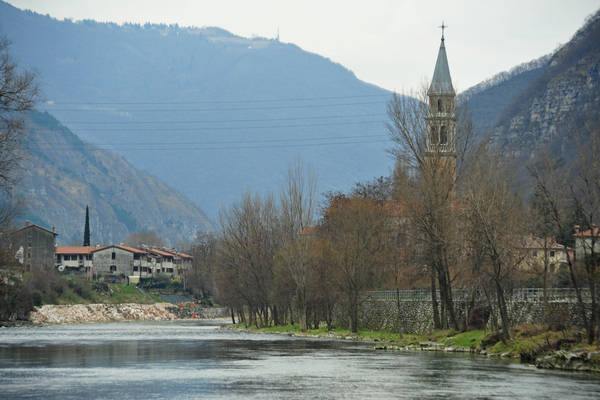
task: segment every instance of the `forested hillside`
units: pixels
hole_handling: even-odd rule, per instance
[[[124,240],[130,232],[153,230],[173,244],[180,240],[190,240],[198,230],[211,230],[212,226],[201,210],[179,193],[150,175],[135,168],[121,157],[83,142],[48,113],[31,113],[25,143],[25,159],[22,178],[14,194],[25,199],[24,216],[45,227],[55,226],[59,234],[57,241],[61,244],[82,244],[86,204],[90,206],[91,239],[93,244],[117,243]]]

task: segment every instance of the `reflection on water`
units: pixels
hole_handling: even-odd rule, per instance
[[[342,341],[302,339],[279,335],[261,335],[219,330],[205,322],[171,322],[127,323],[11,328],[0,329],[0,398],[58,398],[133,399],[162,398],[189,399],[202,397],[217,398],[419,398],[600,398],[600,377],[595,375],[537,370],[533,368],[475,356],[437,353],[404,353],[374,352],[368,344]]]

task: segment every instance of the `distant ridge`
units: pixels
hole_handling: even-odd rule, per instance
[[[86,204],[90,205],[91,244],[117,243],[123,241],[128,234],[136,231],[153,230],[174,245],[181,240],[188,241],[193,239],[197,232],[215,229],[200,209],[175,190],[150,175],[135,168],[121,157],[83,142],[48,113],[30,113],[25,145],[26,162],[23,169],[23,175],[14,195],[25,199],[25,212],[23,218],[46,227],[55,226],[58,234],[58,244],[82,244]]]
[[[389,173],[394,164],[385,151],[390,145],[385,126],[387,102],[392,98],[390,92],[359,80],[351,71],[324,57],[304,51],[295,45],[264,38],[243,38],[219,28],[185,28],[174,25],[143,25],[61,21],[29,11],[22,11],[6,3],[0,3],[0,28],[13,42],[12,51],[21,63],[38,71],[46,99],[54,103],[40,106],[54,115],[82,139],[120,154],[137,167],[146,170],[181,191],[216,220],[219,208],[237,200],[247,190],[265,192],[278,190],[289,163],[299,157],[315,169],[319,177],[319,191],[347,190],[356,182]]]

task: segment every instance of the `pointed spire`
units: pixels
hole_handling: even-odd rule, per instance
[[[446,53],[443,32],[442,34],[441,43],[431,84],[428,90],[428,95],[442,94],[455,95],[455,92],[453,88]],[[441,25],[445,28],[447,26]]]

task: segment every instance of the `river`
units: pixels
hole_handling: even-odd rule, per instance
[[[375,352],[371,344],[348,341],[298,338],[284,335],[256,334],[218,329],[215,323],[203,321],[174,321],[170,322],[137,322],[0,328],[0,399],[34,398],[55,399],[122,399],[269,398],[301,399],[312,398],[375,399],[398,398],[499,398],[600,399],[600,377],[592,374],[539,370],[532,367],[474,355],[424,352]]]

